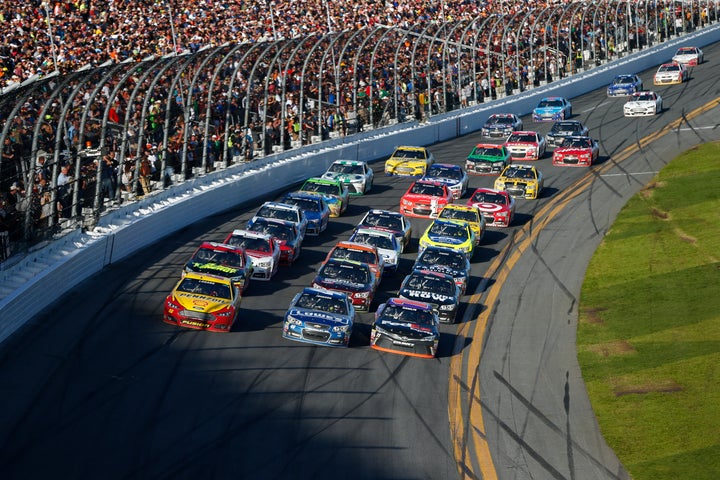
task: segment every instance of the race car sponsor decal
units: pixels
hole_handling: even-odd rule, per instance
[[[181,324],[198,327],[205,328],[209,326],[210,325],[204,322],[188,320],[182,319],[180,322]]]
[[[294,309],[290,313],[291,315],[300,316],[305,318],[327,320],[327,321],[338,322],[344,324],[348,324],[349,320],[346,318],[334,316],[331,314],[323,312]]]
[[[236,273],[242,270],[241,268],[221,265],[213,263],[197,263],[193,262],[191,267],[201,270],[209,270],[222,272],[231,274]]]
[[[502,210],[503,207],[501,205],[490,203],[474,203],[473,206],[487,212],[496,212]]]
[[[454,298],[449,296],[420,290],[404,290],[408,295],[413,297],[427,299],[431,299],[438,302],[442,302],[452,298]]]
[[[430,239],[434,241],[439,243],[456,244],[462,243],[466,241],[466,239],[457,239],[452,237],[448,237],[436,235],[428,235]]]

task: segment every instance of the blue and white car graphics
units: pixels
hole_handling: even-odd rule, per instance
[[[386,230],[370,228],[357,228],[349,239],[349,241],[372,245],[376,247],[384,263],[384,270],[387,272],[396,272],[398,267],[401,250],[401,244],[393,232]]]
[[[318,235],[324,231],[327,227],[330,215],[330,211],[328,206],[324,199],[320,196],[313,195],[296,192],[292,192],[286,194],[281,201],[283,203],[297,206],[301,208],[307,218],[308,222],[306,230],[307,235]]]
[[[555,121],[569,119],[572,115],[572,107],[569,101],[562,97],[546,97],[541,100],[533,111],[532,117],[534,121]]]
[[[347,347],[349,343],[355,319],[355,311],[347,294],[320,289],[307,287],[294,297],[284,317],[282,336],[288,339],[303,342],[330,346]]]
[[[627,96],[639,91],[643,90],[643,83],[639,76],[634,74],[616,75],[611,83],[607,88],[607,97],[616,96]]]
[[[454,199],[458,199],[466,193],[468,182],[468,177],[462,166],[451,164],[444,164],[436,163],[429,167],[422,179],[426,180],[430,180],[445,184],[452,193]]]

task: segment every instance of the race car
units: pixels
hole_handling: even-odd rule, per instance
[[[535,131],[518,131],[511,134],[506,140],[504,144],[510,154],[512,160],[536,160],[540,159],[545,155],[546,149],[546,142],[544,137]]]
[[[651,91],[642,91],[632,95],[623,106],[623,112],[625,117],[642,116],[651,116],[662,112],[663,108],[663,102],[661,96],[655,92]]]
[[[555,122],[546,136],[546,143],[548,147],[554,148],[562,144],[564,139],[570,136],[583,136],[588,135],[589,130],[580,120],[564,120],[562,121]]]
[[[312,282],[312,288],[324,289],[341,292],[347,295],[357,310],[369,311],[374,297],[378,282],[369,264],[347,260],[331,259],[322,264]]]
[[[630,95],[643,89],[643,83],[641,78],[635,74],[624,74],[615,76],[611,84],[607,88],[606,92],[608,97],[617,96],[625,96]]]
[[[466,159],[466,170],[468,174],[484,175],[499,174],[505,167],[511,163],[511,159],[509,151],[504,145],[486,144],[480,144],[476,145]]]
[[[251,261],[253,270],[251,278],[265,281],[270,280],[277,272],[280,261],[280,256],[281,252],[280,245],[275,241],[271,235],[239,229],[236,229],[226,237],[223,243],[242,247],[245,251]]]
[[[511,196],[529,199],[537,199],[544,186],[544,181],[541,173],[538,169],[531,165],[514,164],[507,167],[495,181],[494,186],[495,190],[506,190]]]
[[[375,209],[370,209],[358,224],[356,228],[370,228],[386,230],[394,234],[401,246],[401,253],[405,251],[411,241],[412,235],[412,226],[411,221],[400,213],[387,210]]]
[[[470,261],[464,253],[456,250],[444,247],[428,246],[418,255],[412,268],[414,270],[429,270],[451,275],[460,289],[461,294],[465,294],[469,282],[471,269]]]
[[[461,197],[466,193],[469,180],[467,175],[461,166],[450,164],[445,164],[435,163],[429,167],[422,179],[435,181],[445,184],[450,190],[455,200]]]
[[[491,138],[505,138],[514,131],[523,130],[523,122],[517,115],[509,113],[511,114],[492,114],[484,124],[481,129],[481,136]]]
[[[689,79],[689,72],[683,64],[677,63],[668,63],[660,65],[654,76],[654,86],[663,85],[680,84]]]
[[[237,286],[241,294],[247,289],[253,270],[251,261],[242,247],[212,242],[203,242],[186,263],[183,271],[183,275],[190,272],[214,275],[230,279],[233,285]]]
[[[565,139],[562,145],[553,151],[552,164],[555,166],[591,166],[597,159],[599,155],[599,146],[597,141],[587,136],[573,136]]]
[[[450,248],[465,253],[468,258],[472,258],[475,247],[477,244],[473,230],[467,222],[461,222],[436,219],[428,227],[419,240],[419,250],[421,251],[430,246],[437,246]]]
[[[672,62],[673,62],[689,66],[695,66],[700,64],[704,62],[704,53],[700,48],[696,47],[680,47],[672,58]]]
[[[456,285],[455,280],[451,275],[427,270],[415,270],[403,279],[398,294],[398,298],[428,303],[439,318],[440,322],[447,323],[454,323],[460,303],[460,288]]]
[[[376,313],[370,336],[370,347],[376,350],[423,358],[434,358],[437,353],[440,334],[439,327],[439,318],[433,311],[432,306],[426,303],[396,298],[391,298],[379,307]]]
[[[374,177],[374,173],[371,167],[365,161],[343,160],[336,160],[326,171],[321,178],[333,180],[340,180],[348,189],[350,195],[363,195],[372,189]]]
[[[359,262],[369,265],[373,273],[378,285],[384,272],[384,264],[379,252],[375,246],[367,244],[347,241],[340,241],[332,248],[326,257],[325,262],[332,259]]]
[[[231,279],[199,273],[189,272],[176,284],[173,290],[166,298],[164,306],[163,322],[187,328],[217,332],[229,332],[238,315],[242,298],[239,286],[234,285]]]
[[[402,146],[398,146],[385,163],[385,175],[412,176],[420,176],[424,175],[428,167],[434,163],[434,156],[426,147]]]
[[[556,121],[569,119],[572,115],[572,107],[569,101],[562,97],[546,97],[541,100],[533,111],[532,116],[533,120],[537,122],[544,121]]]
[[[348,241],[371,245],[376,247],[382,259],[384,266],[384,271],[391,273],[397,272],[401,250],[401,243],[392,231],[382,229],[366,228],[356,228]]]
[[[434,181],[420,179],[412,183],[400,201],[400,213],[412,217],[436,218],[440,210],[446,205],[454,201],[453,194],[447,186],[441,183]]]
[[[260,217],[255,220],[252,224],[248,224],[246,230],[271,235],[278,244],[280,248],[280,263],[284,265],[292,265],[297,259],[301,251],[304,238],[301,233],[296,224],[290,221],[268,219]]]
[[[294,297],[284,317],[282,336],[288,339],[303,342],[323,345],[347,347],[350,340],[356,315],[355,310],[348,296],[343,293],[306,287]]]
[[[349,194],[348,189],[343,183],[338,180],[330,180],[317,177],[313,177],[306,180],[298,192],[322,196],[326,202],[330,211],[330,217],[338,217],[347,210],[349,202]]]
[[[259,218],[273,219],[289,221],[295,224],[303,237],[306,235],[308,224],[308,219],[302,208],[296,205],[270,201],[264,203],[255,214],[248,222],[248,229]]]
[[[478,188],[473,193],[467,203],[467,204],[475,207],[480,211],[484,218],[487,226],[492,227],[507,227],[512,223],[515,213],[515,200],[507,191],[484,188]]]
[[[286,194],[280,201],[285,204],[295,205],[301,208],[307,218],[308,222],[306,229],[306,234],[316,236],[323,232],[327,227],[330,215],[330,210],[326,202],[322,196],[294,192]]]
[[[451,204],[445,206],[438,215],[438,219],[467,222],[475,235],[475,240],[477,246],[479,244],[485,232],[485,220],[478,209],[473,206]]]

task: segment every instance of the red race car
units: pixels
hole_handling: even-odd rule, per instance
[[[413,217],[436,218],[444,206],[453,202],[453,195],[449,188],[444,184],[439,182],[421,179],[414,182],[402,197],[400,203],[400,212],[404,215]]]
[[[545,155],[546,149],[546,141],[544,137],[538,133],[533,131],[515,131],[507,139],[504,144],[510,153],[512,160],[520,160],[520,161],[541,159]]]
[[[486,222],[486,226],[493,227],[507,227],[512,223],[515,212],[515,200],[507,191],[484,188],[477,188],[467,202],[467,206],[473,206],[479,209]]]
[[[571,166],[578,167],[591,166],[597,159],[599,155],[599,146],[597,142],[590,137],[584,136],[572,136],[566,138],[560,146],[554,150],[551,163],[555,166]]]

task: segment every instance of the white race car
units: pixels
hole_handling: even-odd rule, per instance
[[[628,117],[639,116],[651,116],[662,112],[663,108],[663,102],[661,96],[655,92],[651,91],[643,91],[632,94],[624,105],[623,110],[624,116]]]
[[[672,61],[678,63],[690,66],[695,66],[700,64],[704,62],[704,53],[700,48],[696,47],[680,47],[672,58]]]

